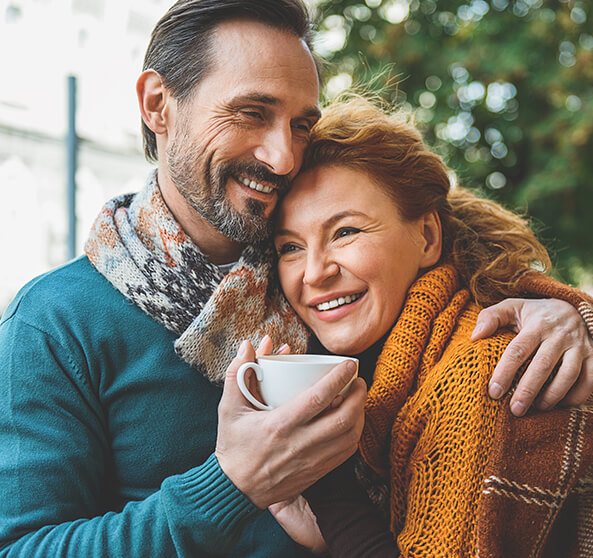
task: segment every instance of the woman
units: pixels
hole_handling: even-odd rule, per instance
[[[571,296],[556,283],[542,283],[532,268],[549,268],[549,256],[520,218],[459,188],[450,189],[449,171],[440,158],[426,149],[419,134],[405,119],[390,117],[362,99],[331,106],[314,129],[306,165],[280,207],[274,243],[277,251],[279,279],[288,301],[327,351],[361,357],[361,373],[370,362],[375,371],[366,378],[370,386],[357,475],[379,506],[387,499],[389,528],[397,540],[397,547],[404,556],[483,556],[574,555],[593,535],[585,523],[592,510],[580,505],[592,495],[586,471],[593,463],[593,414],[589,410],[567,409],[513,420],[506,403],[487,397],[488,380],[513,334],[504,330],[487,339],[472,343],[471,336],[481,306],[522,291],[542,291],[559,298]],[[331,552],[334,556],[396,555],[395,545],[362,510],[359,490],[343,469],[307,493]],[[356,512],[355,528],[343,529],[348,509]],[[561,546],[563,531],[564,519],[572,526],[571,538]],[[342,490],[350,483],[354,495]]]

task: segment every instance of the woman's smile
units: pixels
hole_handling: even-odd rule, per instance
[[[316,314],[318,319],[329,321],[340,319],[351,312],[356,311],[360,305],[366,292],[366,291],[349,294],[342,294],[332,295],[328,298],[327,296],[317,297],[325,300],[321,302],[313,302],[308,305]]]
[[[279,259],[278,268],[281,285],[290,304],[328,350],[342,354],[358,354],[380,339],[391,327],[399,315],[407,290],[425,264],[425,220],[403,221],[395,202],[367,175],[349,167],[331,166],[310,169],[299,175],[280,206],[274,240]]]

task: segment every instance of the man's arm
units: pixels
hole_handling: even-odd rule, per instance
[[[117,557],[126,556],[181,556],[230,550],[238,539],[245,524],[262,512],[233,485],[220,468],[214,455],[201,465],[184,474],[165,479],[160,490],[143,500],[127,503],[121,510],[111,496],[117,492],[109,483],[116,483],[110,444],[109,425],[94,390],[71,355],[50,336],[13,316],[0,325],[0,495],[0,555],[31,558],[53,556]],[[185,538],[185,525],[179,518],[192,516],[192,533],[190,541]]]
[[[129,502],[121,508],[112,496],[118,493],[112,487],[116,483],[108,420],[96,393],[70,353],[47,334],[13,316],[0,325],[0,494],[0,556],[44,557],[49,556],[188,556],[230,552],[240,536],[243,528],[271,502],[298,493],[354,452],[362,428],[365,387],[358,382],[340,411],[330,411],[318,418],[317,411],[328,406],[352,374],[343,368],[330,375],[320,391],[304,394],[301,401],[287,409],[268,413],[252,410],[239,395],[234,381],[227,382],[220,407],[220,437],[217,452],[229,473],[228,477],[215,455],[188,472],[164,479],[160,489],[142,501]],[[243,361],[254,358],[248,351]],[[234,371],[242,361],[237,359]]]
[[[507,392],[522,365],[531,357],[530,364],[518,384],[510,402],[512,413],[521,417],[536,399],[541,410],[550,409],[560,402],[571,405],[583,404],[593,391],[593,340],[583,316],[574,305],[589,307],[593,319],[593,306],[585,295],[547,278],[542,278],[543,284],[559,285],[549,294],[564,295],[567,301],[555,299],[509,299],[485,309],[480,313],[472,338],[476,340],[488,337],[501,327],[508,327],[518,334],[509,345],[495,369],[488,389],[491,396],[498,399]]]

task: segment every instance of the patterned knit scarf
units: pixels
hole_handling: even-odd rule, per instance
[[[104,206],[96,220],[85,245],[85,252],[96,269],[121,293],[162,325],[179,336],[175,343],[175,350],[184,361],[201,370],[212,383],[221,384],[228,364],[233,359],[242,340],[247,338],[256,346],[265,334],[269,334],[276,345],[288,342],[293,352],[306,352],[308,332],[284,298],[276,280],[273,251],[270,246],[246,247],[239,261],[226,276],[207,258],[183,231],[170,212],[161,196],[155,171],[150,174],[144,189],[135,195],[126,195],[112,199]]]

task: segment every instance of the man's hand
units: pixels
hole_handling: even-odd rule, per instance
[[[269,510],[279,524],[294,541],[311,551],[314,554],[321,554],[327,551],[327,546],[318,526],[316,518],[311,509],[307,501],[303,496],[300,495],[294,499],[277,503],[269,506]]]
[[[593,343],[581,316],[569,303],[554,299],[508,299],[481,311],[471,340],[486,338],[501,327],[508,327],[518,333],[508,346],[495,369],[489,385],[489,395],[497,400],[509,389],[516,374],[523,363],[533,355],[532,360],[518,384],[510,403],[513,414],[522,417],[539,394],[537,406],[542,410],[550,409],[561,401],[569,406],[584,403],[593,391]],[[556,369],[556,374],[550,383],[541,391],[546,381]]]
[[[337,366],[316,384],[286,404],[271,411],[257,411],[246,402],[236,383],[236,374],[241,363],[255,360],[255,352],[250,343],[244,342],[227,371],[223,393],[219,406],[219,418],[217,442],[215,454],[222,469],[237,487],[257,506],[263,509],[274,503],[295,498],[305,489],[346,460],[356,451],[364,422],[363,410],[366,397],[366,388],[363,379],[356,379],[339,405],[332,405],[338,394],[352,378],[356,369],[351,361],[346,361]]]

